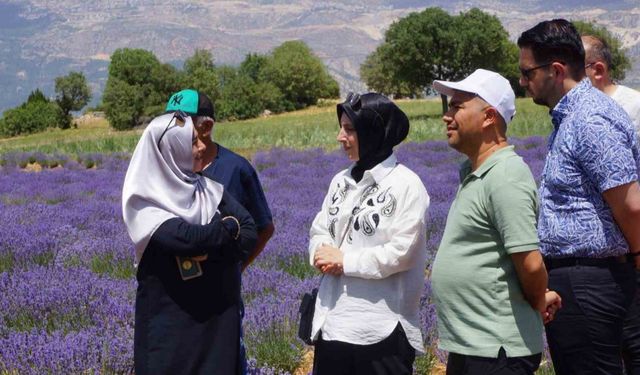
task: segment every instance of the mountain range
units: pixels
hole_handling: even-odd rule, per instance
[[[632,60],[634,66],[623,83],[640,88],[640,2],[633,0],[598,1],[594,0],[520,0],[516,2],[504,0],[371,0],[366,2],[309,0],[294,1],[274,0],[198,1],[166,0],[0,0],[0,88],[0,112],[23,102],[32,90],[39,88],[50,96],[54,94],[54,79],[71,71],[82,71],[87,77],[94,93],[93,105],[98,102],[106,80],[110,54],[117,48],[143,48],[153,51],[160,60],[181,67],[184,60],[198,48],[210,50],[217,64],[237,64],[250,52],[266,53],[286,40],[299,39],[305,41],[322,60],[340,84],[342,93],[366,90],[358,74],[360,63],[384,40],[384,33],[391,23],[412,12],[420,11],[427,7],[438,6],[453,14],[476,7],[499,18],[514,41],[522,31],[542,20],[556,18],[592,21],[605,27],[620,37]]]

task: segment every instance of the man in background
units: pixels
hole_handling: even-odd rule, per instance
[[[206,148],[201,161],[203,168],[203,175],[222,184],[226,190],[247,209],[254,219],[258,232],[258,242],[255,249],[249,259],[242,266],[243,271],[257,257],[264,248],[274,232],[274,226],[271,212],[269,207],[256,171],[247,159],[213,141],[213,127],[216,121],[212,118],[208,118],[196,124],[197,135],[203,142]]]
[[[248,210],[255,222],[258,232],[258,241],[256,247],[249,258],[242,266],[242,271],[257,257],[273,234],[274,230],[272,215],[265,196],[256,171],[246,159],[213,141],[213,130],[215,113],[213,103],[205,94],[190,89],[186,89],[172,95],[167,106],[167,110],[182,110],[188,104],[184,98],[198,98],[198,106],[205,106],[210,109],[211,116],[198,116],[194,125],[198,134],[198,138],[204,143],[205,149],[194,162],[198,163],[203,175],[223,185],[225,190]]]
[[[613,68],[611,51],[608,43],[600,38],[589,35],[583,35],[582,40],[585,51],[585,70],[594,87],[604,92],[616,101],[630,116],[636,129],[636,133],[640,136],[640,92],[625,86],[613,83],[610,74]],[[622,340],[622,355],[627,374],[632,375],[640,375],[640,288],[637,288],[636,295],[625,319]],[[638,285],[640,285],[640,271],[636,271]]]
[[[604,92],[616,101],[630,116],[635,126],[636,133],[640,136],[640,92],[623,85],[614,83],[611,77],[611,73],[614,68],[613,64],[611,51],[607,42],[599,37],[588,35],[583,35],[582,40],[585,51],[585,67],[586,73],[594,87]]]

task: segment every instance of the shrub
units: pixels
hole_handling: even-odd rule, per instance
[[[275,48],[264,67],[260,72],[261,79],[272,83],[280,89],[285,99],[297,109],[316,104],[319,97],[337,97],[339,93],[338,84],[329,74],[323,63],[303,41],[288,41]]]
[[[244,75],[238,75],[223,86],[223,88],[218,108],[219,117],[225,119],[244,119],[256,117],[264,110],[260,96],[258,92],[256,83],[248,77]]]
[[[45,100],[36,99],[25,103],[18,107],[5,111],[4,116],[0,122],[0,134],[4,136],[13,136],[32,133],[44,130],[48,127],[56,127],[64,121],[64,115],[56,103]]]
[[[105,110],[105,114],[111,126],[117,130],[125,130],[133,128],[136,124],[144,109],[144,104],[141,97],[142,93],[136,87],[118,79],[110,78],[107,82],[104,92],[103,101],[103,105]]]

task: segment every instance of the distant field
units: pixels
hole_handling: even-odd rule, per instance
[[[216,124],[214,138],[226,146],[246,156],[250,156],[257,151],[268,150],[275,147],[300,149],[321,148],[328,150],[336,148],[337,122],[334,105],[327,107],[316,107],[294,112],[262,118]],[[93,153],[132,152],[137,142],[142,130],[124,131],[120,132],[111,129],[105,119],[98,119],[68,130],[52,129],[45,132],[19,137],[0,139],[0,154],[12,151],[37,151],[47,153],[63,153],[68,154]],[[444,139],[444,128],[441,118],[441,105],[439,100],[408,100],[399,102],[400,107],[407,113],[411,122],[411,130],[407,140],[415,142]],[[509,136],[522,137],[533,135],[547,135],[550,131],[551,125],[546,108],[536,105],[529,98],[517,100],[517,114],[509,129]]]

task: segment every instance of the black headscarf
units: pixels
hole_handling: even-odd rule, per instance
[[[377,93],[367,93],[362,95],[349,93],[345,101],[337,105],[338,122],[344,112],[354,125],[358,137],[359,153],[359,159],[350,174],[357,182],[361,180],[365,171],[371,169],[391,155],[394,147],[405,139],[409,130],[409,121],[406,115],[389,98]]]

